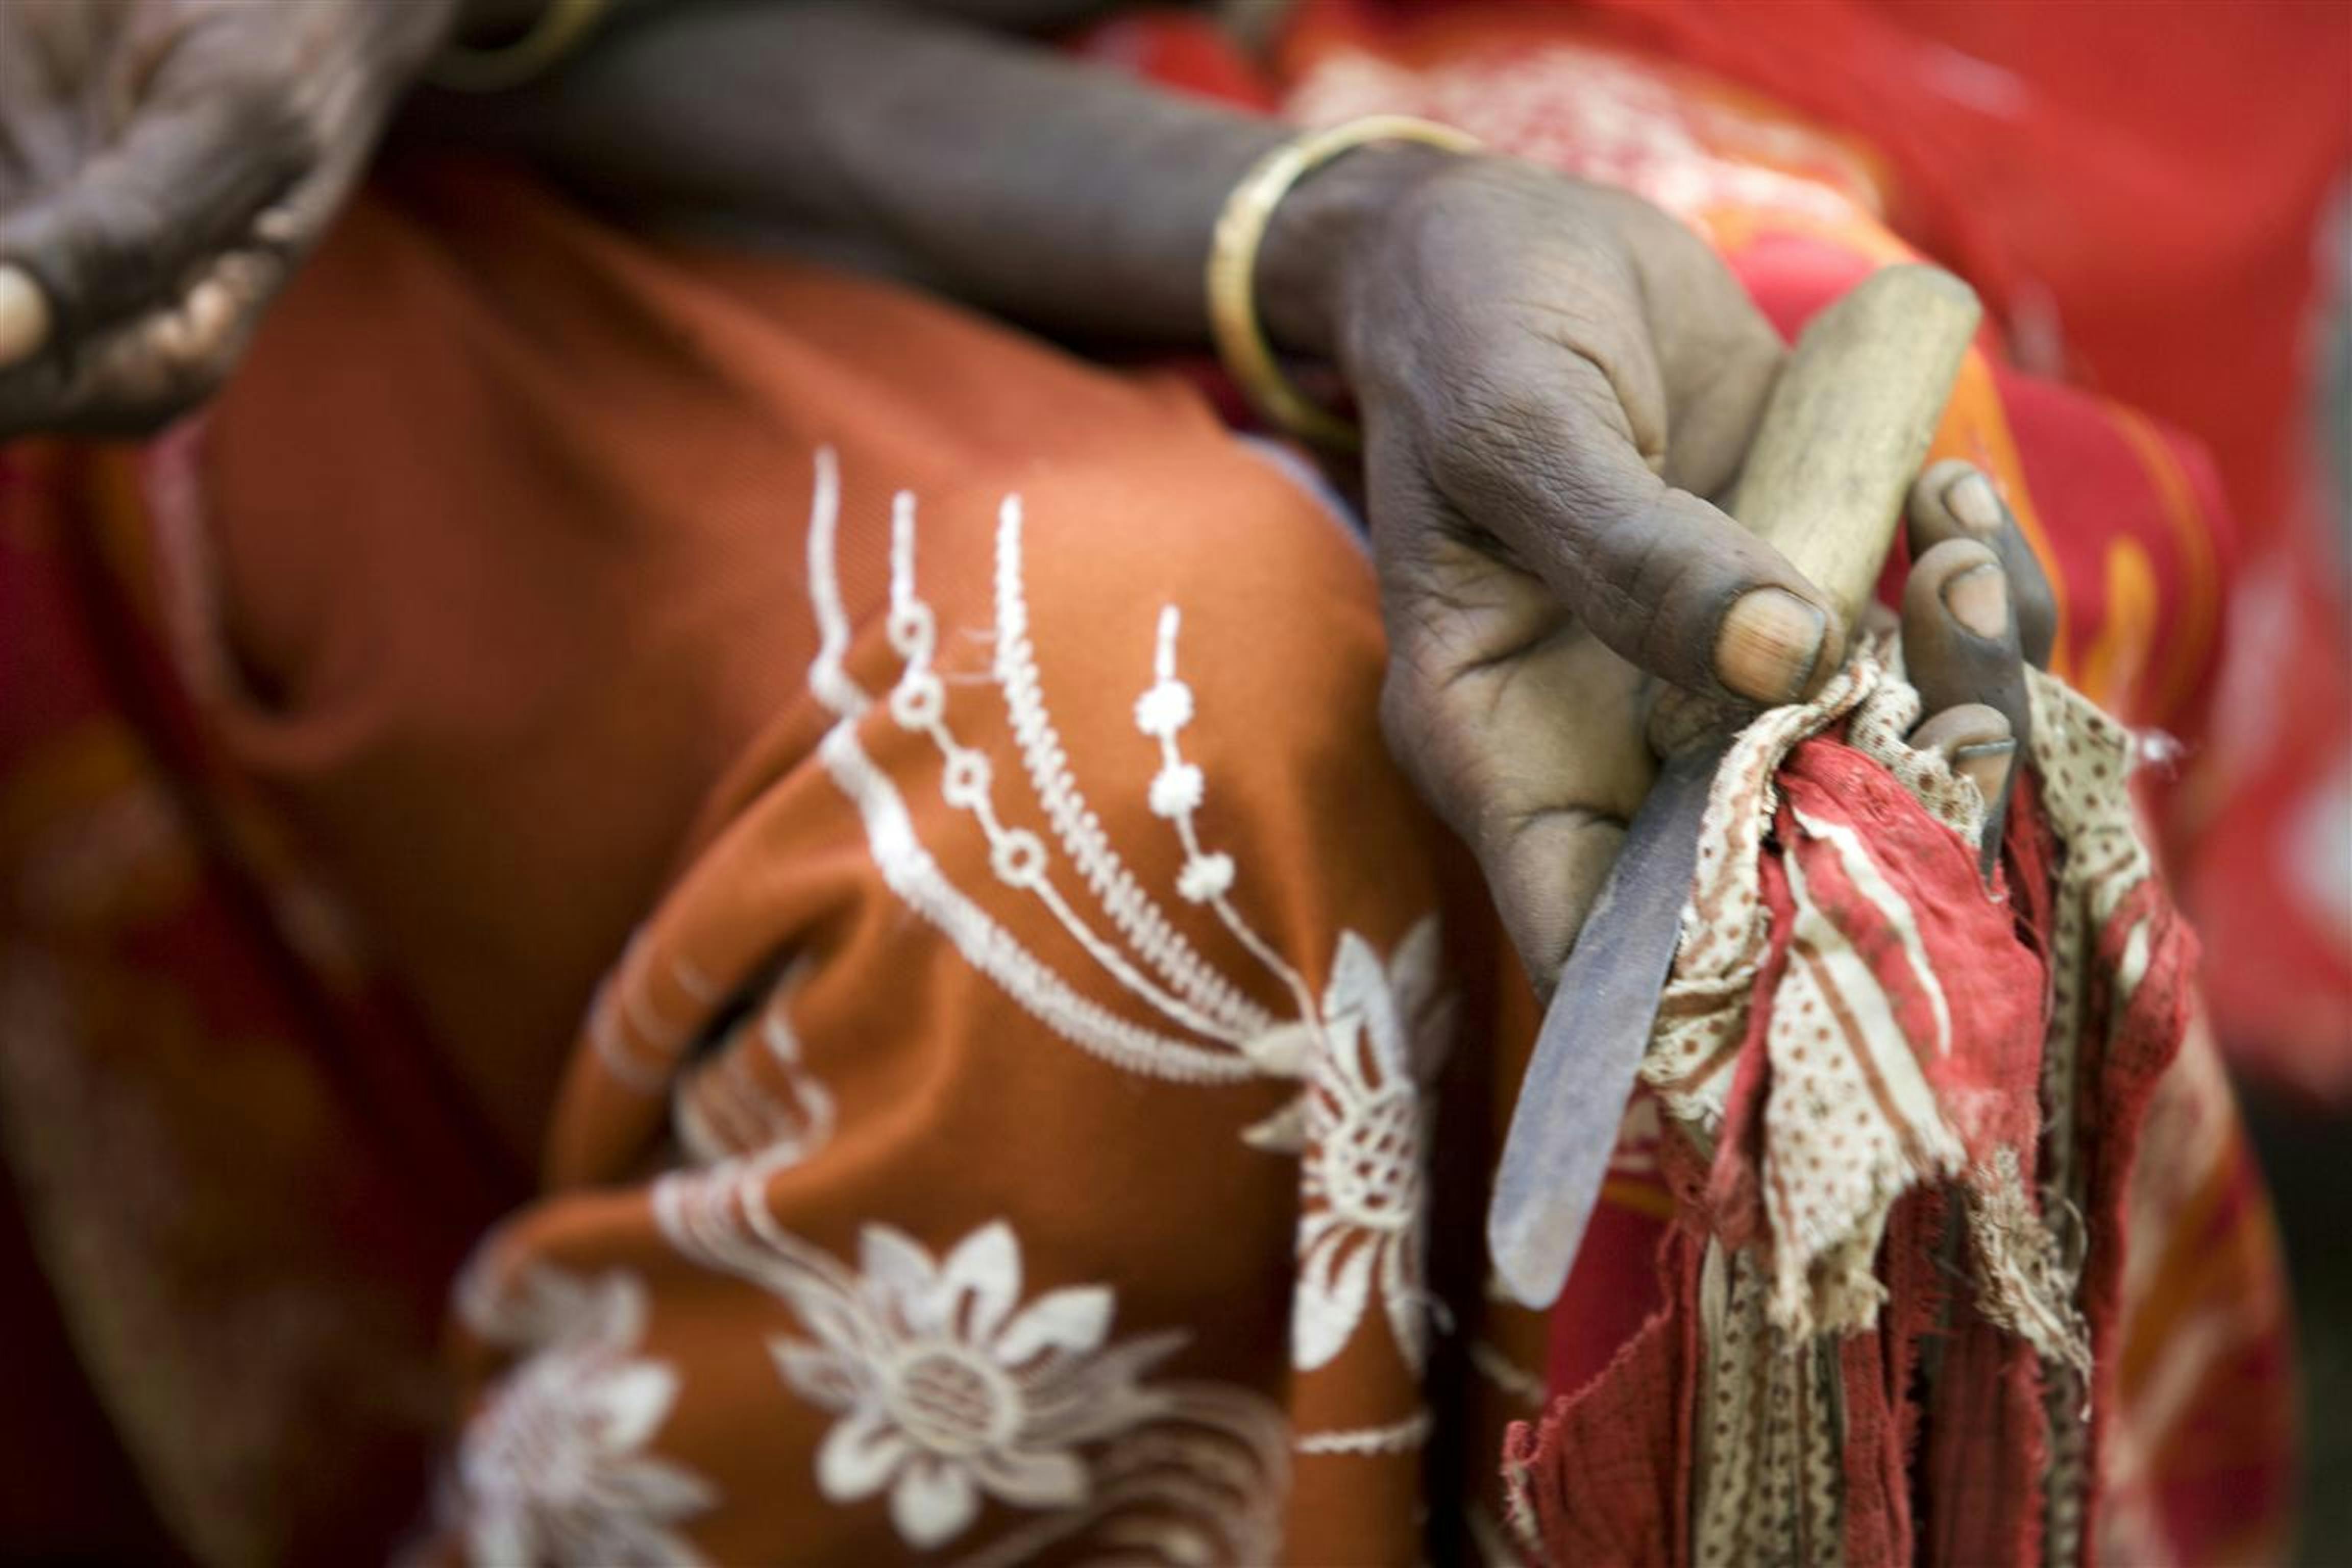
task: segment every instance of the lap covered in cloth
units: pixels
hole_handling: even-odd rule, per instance
[[[1655,1099],[1637,1101],[1570,1292],[1549,1319],[1493,1301],[1476,1250],[1482,1181],[1534,1021],[1473,879],[1383,757],[1375,723],[1381,635],[1361,541],[1291,458],[1229,434],[1181,380],[1112,374],[894,287],[622,237],[512,179],[430,171],[380,181],[297,284],[209,424],[143,452],[14,450],[0,491],[10,700],[0,708],[0,862],[9,880],[0,1131],[31,1232],[14,1295],[79,1371],[0,1423],[26,1458],[152,1500],[163,1529],[207,1556],[316,1554],[392,1540],[488,1561],[1015,1560],[1117,1554],[1244,1563],[1417,1561],[1427,1520],[1509,1556],[1501,1434],[1607,1369],[1673,1293],[1671,1152]],[[2210,1052],[2193,1037],[2157,1091],[2165,1152],[2107,1189],[2131,1218],[2104,1364],[2100,1528],[2169,1556],[2242,1556],[2276,1538],[2286,1461],[2281,1302],[2267,1219]],[[1988,460],[2063,579],[2079,540],[2162,516],[2107,410],[1975,359],[1944,444]],[[1879,257],[1853,230],[1749,250],[1744,276],[1788,320]],[[1685,1431],[1654,1448],[1596,1444],[1588,1461],[1669,1492],[1690,1462]],[[85,1433],[87,1452],[38,1454],[42,1431]],[[64,1487],[42,1527],[74,1541]]]

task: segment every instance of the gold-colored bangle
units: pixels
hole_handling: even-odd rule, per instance
[[[488,48],[454,44],[442,51],[426,69],[426,79],[436,87],[467,93],[494,93],[520,87],[551,68],[583,43],[608,8],[610,0],[545,0],[531,27],[512,41]]]
[[[1307,398],[1281,371],[1259,321],[1253,279],[1258,253],[1275,210],[1299,179],[1358,146],[1384,140],[1420,142],[1459,153],[1479,149],[1479,140],[1454,127],[1409,116],[1375,114],[1302,135],[1272,150],[1253,165],[1229,194],[1214,227],[1206,274],[1209,322],[1213,342],[1227,372],[1261,416],[1305,440],[1346,450],[1360,440],[1356,426]]]

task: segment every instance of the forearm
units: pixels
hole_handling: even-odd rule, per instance
[[[680,7],[631,20],[547,89],[514,104],[506,130],[558,174],[601,198],[654,210],[732,217],[1052,330],[1147,341],[1198,341],[1206,327],[1202,277],[1213,224],[1224,197],[1251,163],[1286,134],[1277,122],[1168,95],[1024,43],[889,5],[814,3]],[[1259,297],[1276,341],[1309,353],[1329,346],[1330,259],[1399,176],[1423,161],[1419,150],[1381,149],[1352,155],[1287,201],[1260,259]]]

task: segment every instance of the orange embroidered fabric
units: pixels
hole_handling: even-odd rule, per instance
[[[1289,457],[1231,435],[1178,377],[1108,374],[952,307],[785,261],[684,251],[612,233],[516,178],[444,169],[383,177],[301,277],[205,429],[141,453],[20,448],[0,472],[6,689],[0,719],[5,1143],[47,1287],[142,1491],[176,1538],[212,1556],[419,1554],[502,1562],[1155,1558],[1357,1563],[1517,1551],[1496,1470],[1504,1428],[1626,1354],[1664,1387],[1688,1346],[1633,1336],[1662,1298],[1658,1249],[1671,1209],[1654,1104],[1636,1102],[1569,1297],[1549,1319],[1489,1300],[1476,1241],[1484,1177],[1533,1022],[1471,879],[1381,755],[1374,716],[1382,644],[1360,541]],[[2284,1455],[2276,1259],[2224,1089],[2195,1040],[2152,1111],[2180,1155],[2134,1173],[2107,1514],[2116,1542],[2189,1558],[2275,1539]],[[2171,536],[2107,409],[1978,356],[1945,442],[1990,465],[2063,580],[2070,668],[2130,713],[2171,678],[2106,634],[2100,541]],[[1895,246],[1847,206],[1826,239],[1725,205],[1706,222],[1778,320],[1797,318]],[[1624,1467],[1674,1542],[1685,1430],[1663,1399]],[[2238,1462],[2235,1511],[2196,1491],[2221,1426]],[[434,1316],[448,1294],[453,1373],[435,1371]],[[2201,498],[2187,447],[2151,433]]]
[[[190,506],[121,525],[138,591],[163,578],[178,698],[203,757],[268,804],[358,943],[343,963],[415,1007],[403,1036],[273,1040],[293,1056],[389,1053],[466,1106],[492,1179],[536,1163],[541,1191],[484,1242],[456,1293],[470,1418],[447,1457],[440,1539],[487,1560],[822,1559],[1139,1545],[1223,1560],[1404,1561],[1417,1554],[1432,1290],[1424,1266],[1432,1095],[1469,951],[1444,947],[1442,847],[1376,739],[1381,634],[1361,542],[1284,458],[1237,442],[1176,384],[1111,377],[905,292],[784,265],[669,254],[614,237],[515,181],[458,176],[388,188],[344,219],[197,442],[125,462],[31,457],[7,494],[45,555],[78,553],[59,497],[123,487]],[[367,1246],[379,1210],[414,1209],[444,1233],[488,1217],[417,1191],[350,1210],[345,1245]],[[197,1475],[165,1510],[186,1529],[257,1530]],[[61,990],[57,1049],[79,1042],[98,978]],[[248,1162],[313,1160],[265,1117]],[[132,1443],[145,1470],[174,1468],[161,1417]],[[138,1347],[99,1346],[101,1380],[136,1374]],[[45,987],[59,964],[32,942],[20,978]],[[290,1345],[283,1382],[305,1386],[322,1365]],[[317,1225],[276,1205],[242,1224]]]

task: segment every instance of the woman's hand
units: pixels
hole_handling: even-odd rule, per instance
[[[460,0],[5,0],[0,6],[0,439],[30,430],[148,431],[210,393],[237,358],[262,310],[351,189],[397,95],[452,29]]]
[[[1655,774],[1643,729],[1644,677],[1764,704],[1799,699],[1836,669],[1846,642],[1820,593],[1780,555],[1706,502],[1734,478],[1782,359],[1780,341],[1711,251],[1679,224],[1638,199],[1507,160],[1371,152],[1338,163],[1318,205],[1354,218],[1319,223],[1324,247],[1339,258],[1328,321],[1293,313],[1293,336],[1321,337],[1354,387],[1366,435],[1365,480],[1391,649],[1382,713],[1393,749],[1432,802],[1477,854],[1505,922],[1538,988],[1548,991]],[[2047,595],[2038,568],[1979,476],[1990,524],[1970,531],[1924,487],[1912,514],[1920,563],[1903,631],[1931,712],[1923,738],[2002,778],[2025,720],[2018,618],[2046,651]],[[1990,593],[2011,624],[1989,635],[1957,619],[1939,590],[1990,561],[1997,568],[1956,602],[1976,607]],[[1286,308],[1289,258],[1276,255],[1270,315]],[[1317,226],[1317,205],[1305,205],[1292,245]]]

